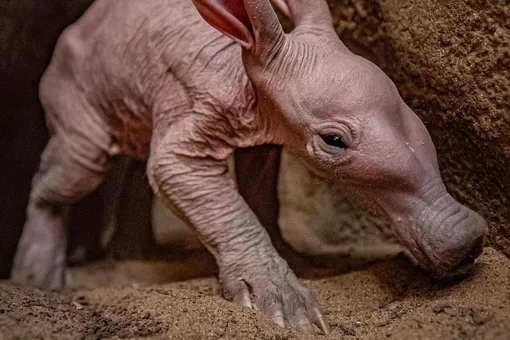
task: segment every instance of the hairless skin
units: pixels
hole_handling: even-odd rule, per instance
[[[274,248],[266,231],[236,189],[234,180],[227,170],[227,160],[236,148],[267,144],[283,145],[317,173],[334,180],[347,190],[366,199],[389,217],[396,232],[418,263],[442,277],[468,269],[483,247],[486,225],[480,216],[454,200],[447,192],[441,180],[433,144],[423,123],[402,100],[395,86],[378,67],[348,50],[335,33],[327,5],[323,0],[274,0],[276,4],[294,21],[296,28],[289,34],[284,33],[268,0],[104,0],[97,0],[79,21],[65,30],[58,42],[51,62],[40,83],[40,98],[46,113],[51,138],[42,156],[39,172],[34,178],[23,235],[19,243],[11,279],[19,282],[53,288],[63,287],[69,280],[65,264],[66,236],[65,208],[92,191],[103,181],[110,157],[122,153],[148,160],[147,174],[153,190],[166,204],[195,229],[202,242],[215,256],[225,299],[262,311],[279,325],[295,327],[304,332],[313,333],[315,323],[325,334],[330,330],[314,297],[297,278]]]

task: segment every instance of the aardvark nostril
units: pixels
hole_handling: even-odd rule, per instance
[[[475,260],[482,254],[485,240],[485,236],[483,235],[482,235],[475,240],[464,256],[460,261],[456,267],[457,269],[461,269],[474,263]]]

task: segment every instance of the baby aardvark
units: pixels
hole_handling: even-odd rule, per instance
[[[283,145],[319,174],[332,179],[347,190],[368,200],[389,217],[396,232],[418,262],[436,274],[446,276],[469,267],[482,250],[487,225],[479,215],[457,202],[448,194],[440,176],[433,144],[423,123],[402,100],[395,86],[378,67],[348,50],[335,33],[327,5],[324,0],[275,0],[275,4],[294,21],[296,28],[289,34],[284,33],[269,0],[116,0],[97,0],[78,22],[67,28],[58,41],[52,60],[40,83],[40,98],[45,110],[51,138],[41,158],[40,169],[33,181],[25,226],[16,254],[12,277],[15,281],[47,287],[61,287],[67,283],[65,208],[91,192],[104,180],[110,157],[121,153],[148,159],[147,175],[154,192],[195,229],[204,245],[215,255],[219,268],[219,276],[225,298],[263,312],[279,325],[296,327],[305,332],[314,333],[314,323],[327,334],[329,327],[315,298],[296,277],[273,247],[267,233],[236,189],[234,180],[227,170],[227,159],[236,148],[267,144]]]

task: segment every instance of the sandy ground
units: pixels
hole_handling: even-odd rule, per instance
[[[397,258],[371,266],[367,269],[338,276],[305,281],[317,295],[332,326],[331,337],[302,335],[292,330],[279,328],[254,311],[237,307],[218,296],[218,286],[214,277],[170,283],[142,283],[140,277],[151,278],[146,268],[137,271],[125,264],[109,264],[75,269],[75,281],[79,287],[65,292],[46,292],[36,289],[17,286],[5,281],[0,283],[0,339],[135,339],[139,338],[160,339],[368,339],[510,339],[510,260],[491,248],[487,248],[471,277],[456,283],[441,284],[433,282],[402,258]]]

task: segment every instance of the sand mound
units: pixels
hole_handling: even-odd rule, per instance
[[[110,338],[189,339],[305,339],[309,338],[326,339],[321,336],[309,337],[290,330],[279,328],[254,311],[237,307],[218,296],[218,286],[214,277],[166,284],[117,283],[109,281],[109,287],[83,288],[62,292],[46,292],[36,289],[17,286],[7,282],[0,283],[0,339],[89,339]],[[472,277],[457,283],[441,284],[431,282],[427,277],[410,266],[408,262],[400,258],[374,265],[366,270],[329,278],[307,281],[321,302],[332,326],[332,339],[510,339],[510,260],[491,248],[487,248]],[[96,282],[98,276],[90,276]]]

